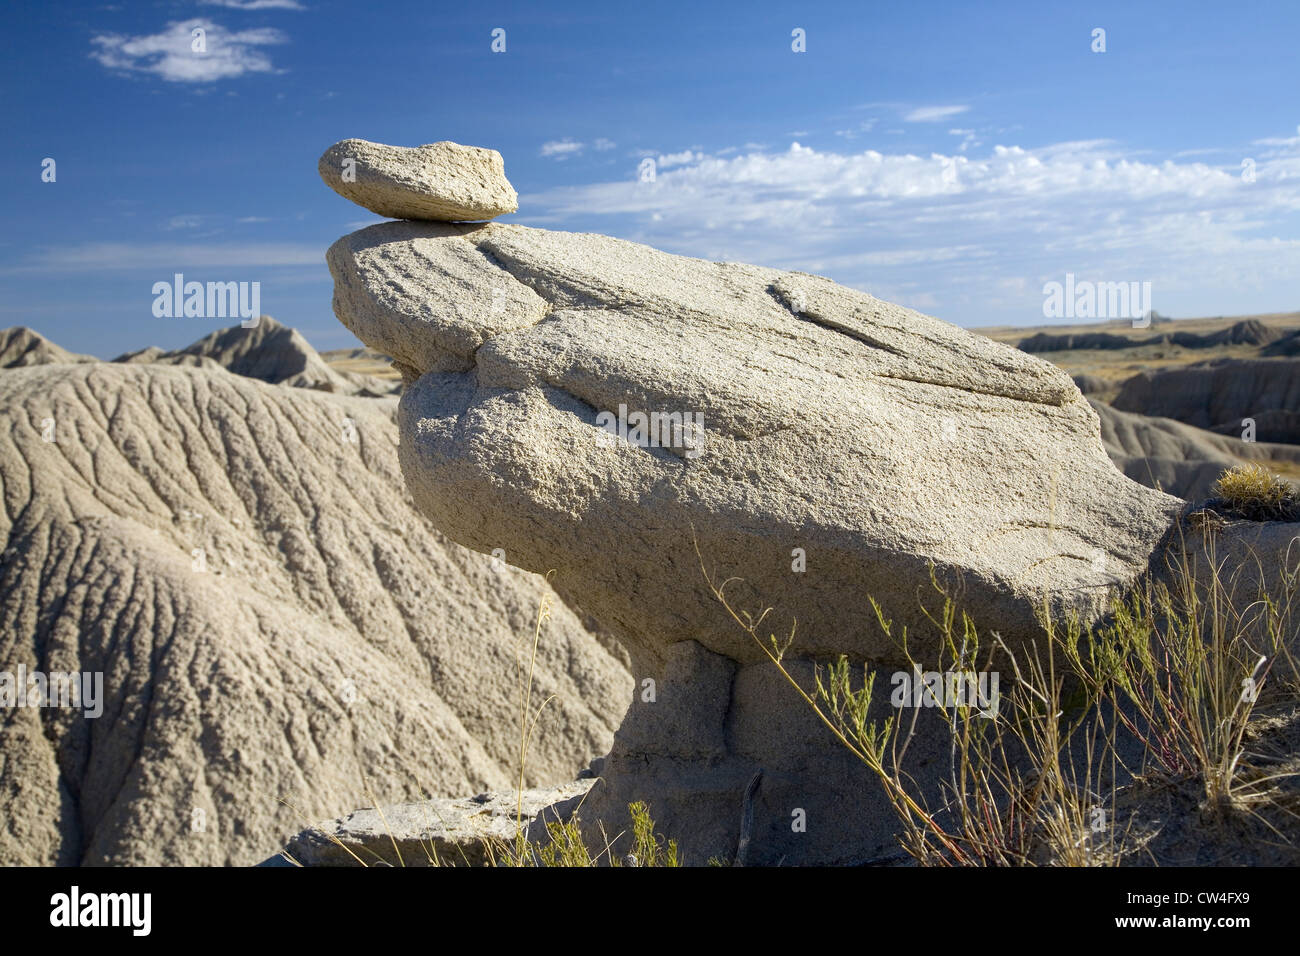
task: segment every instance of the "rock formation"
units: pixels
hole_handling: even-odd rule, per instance
[[[1144,573],[1184,503],[1120,476],[1106,456],[1096,415],[1065,372],[1022,352],[812,275],[674,256],[618,239],[497,224],[474,226],[401,222],[373,226],[339,240],[329,251],[337,317],[368,345],[394,357],[408,384],[399,406],[402,471],[419,509],[454,540],[485,552],[499,547],[522,569],[551,570],[557,590],[610,628],[629,650],[638,689],[588,808],[612,821],[629,799],[641,799],[696,860],[736,854],[741,806],[751,797],[756,829],[751,862],[848,862],[872,857],[892,846],[894,820],[864,775],[824,732],[754,643],[728,618],[705,584],[700,560],[716,579],[745,578],[728,593],[744,609],[775,605],[783,622],[799,621],[790,666],[807,680],[813,661],[844,653],[858,661],[898,662],[900,651],[875,624],[867,596],[878,599],[921,657],[936,648],[921,605],[933,606],[930,567],[986,632],[995,629],[1014,647],[1038,634],[1037,609],[1096,617],[1114,590]],[[790,828],[794,810],[818,822],[801,833]]]
[[[1206,334],[1181,331],[1140,338],[1105,332],[1064,333],[1056,334],[1039,332],[1020,341],[1017,347],[1023,351],[1034,353],[1079,350],[1116,350],[1147,346],[1171,345],[1191,349],[1211,348],[1226,345],[1243,345],[1271,347],[1288,335],[1255,319],[1238,322],[1226,329]]]
[[[447,222],[489,220],[517,209],[517,195],[505,176],[503,160],[499,152],[445,141],[412,148],[396,147],[348,138],[327,149],[319,161],[318,170],[325,183],[344,197],[383,217]]]
[[[1134,480],[1189,500],[1203,500],[1211,496],[1211,487],[1225,469],[1255,460],[1270,466],[1283,462],[1300,471],[1300,448],[1292,445],[1242,441],[1239,434],[1221,435],[1168,419],[1120,411],[1101,402],[1092,401],[1092,406],[1100,418],[1102,439],[1112,460],[1121,471]]]
[[[20,706],[0,708],[0,864],[248,864],[267,858],[305,825],[366,805],[513,787],[518,766],[517,656],[531,640],[538,604],[550,594],[553,610],[540,642],[535,695],[557,695],[544,712],[528,761],[527,784],[560,784],[608,747],[631,688],[626,668],[538,578],[450,543],[414,508],[399,473],[393,399],[363,399],[272,385],[228,373],[204,357],[205,368],[144,364],[49,365],[0,371],[0,621],[0,672],[102,673],[101,715],[92,718],[77,708]]]
[[[1071,378],[1084,396],[1107,391],[1111,386],[1106,380],[1098,376],[1086,374],[1078,374]]]
[[[112,361],[123,364],[164,364],[206,367],[219,366],[233,373],[271,383],[338,393],[376,397],[394,392],[394,384],[371,375],[359,375],[333,369],[299,332],[263,314],[255,327],[247,328],[237,325],[214,331],[184,349],[167,351],[152,347],[126,353]]]
[[[539,839],[546,823],[568,820],[561,813],[582,800],[595,782],[590,777],[555,787],[524,791],[521,798],[517,791],[486,792],[470,797],[434,800],[359,810],[293,836],[279,857],[265,861],[269,865],[333,866],[481,866],[493,863],[491,854],[502,844],[513,847],[521,812],[530,839]]]
[[[92,356],[72,353],[49,341],[38,333],[24,327],[11,327],[0,332],[0,368],[4,369],[49,364],[78,364],[98,361]]]
[[[1181,367],[1144,371],[1125,381],[1112,404],[1120,410],[1174,419],[1200,428],[1242,436],[1245,418],[1256,420],[1255,440],[1300,444],[1300,358],[1265,358],[1245,360],[1221,360]]]

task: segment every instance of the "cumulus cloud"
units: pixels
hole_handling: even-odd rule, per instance
[[[549,141],[543,144],[540,152],[540,156],[562,159],[578,154],[585,148],[585,144],[568,139],[556,141]]]
[[[639,182],[633,163],[624,180],[555,188],[521,200],[538,224],[607,231],[683,254],[821,273],[907,305],[934,300],[941,316],[968,324],[1041,320],[1041,286],[1069,272],[1099,281],[1152,280],[1156,307],[1168,314],[1196,314],[1194,308],[1232,308],[1230,296],[1300,285],[1300,244],[1289,225],[1300,206],[1300,138],[1258,145],[1252,183],[1243,177],[1238,158],[1225,163],[1146,161],[1107,141],[1066,142],[1038,148],[995,146],[984,155],[822,151],[795,143],[785,150],[704,155],[693,150],[661,156],[654,182]],[[602,217],[623,217],[614,225],[592,222]]]
[[[234,78],[250,73],[277,73],[268,55],[259,48],[288,42],[284,34],[272,28],[259,28],[232,32],[209,20],[194,19],[169,23],[161,32],[149,35],[100,34],[92,38],[93,51],[91,57],[109,69],[131,73],[153,74],[168,82],[205,83]]]
[[[970,107],[963,105],[954,105],[952,106],[935,106],[916,108],[905,115],[904,120],[908,122],[936,122],[945,120],[968,111]]]

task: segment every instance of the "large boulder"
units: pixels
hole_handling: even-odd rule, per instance
[[[893,653],[864,614],[867,593],[919,624],[916,596],[933,561],[944,579],[963,582],[967,609],[1013,638],[1036,633],[1035,611],[1045,596],[1054,609],[1096,613],[1110,589],[1142,571],[1179,503],[1119,476],[1105,455],[1096,415],[1064,372],[1013,349],[815,276],[684,258],[614,239],[509,226],[440,227],[395,222],[344,237],[330,249],[338,317],[365,341],[391,355],[417,376],[399,406],[404,473],[419,506],[453,538],[535,570],[556,569],[555,582],[619,632],[642,665],[661,667],[666,647],[688,638],[739,662],[758,660],[762,652],[725,620],[703,582],[693,541],[709,567],[745,577],[759,594],[797,614],[807,651],[880,658]],[[703,417],[703,441],[695,448],[688,430],[655,448],[614,440],[597,415],[626,411]]]
[[[325,183],[344,197],[381,216],[399,219],[452,222],[488,220],[517,209],[517,194],[505,176],[502,155],[494,150],[465,146],[447,141],[410,148],[374,143],[359,139],[348,139],[332,145],[319,159],[318,170]]]
[[[799,622],[791,665],[807,679],[811,662],[843,653],[858,661],[898,662],[901,649],[877,627],[867,598],[877,598],[920,656],[938,650],[922,605],[932,606],[931,568],[984,630],[997,630],[1012,647],[1039,636],[1039,609],[1096,618],[1113,592],[1145,571],[1183,503],[1119,475],[1100,441],[1098,418],[1066,373],[1032,356],[817,276],[679,257],[616,239],[495,224],[473,227],[391,222],[339,239],[327,256],[336,282],[335,313],[363,342],[392,356],[410,383],[399,406],[403,474],[419,508],[452,539],[536,571],[551,571],[556,589],[611,628],[630,652],[639,689],[589,807],[613,814],[630,799],[651,799],[654,817],[697,858],[735,853],[741,806],[761,769],[755,861],[847,861],[872,856],[893,842],[888,806],[864,795],[868,782],[780,680],[758,645],[725,614],[703,578],[743,577],[728,593],[741,608],[778,607],[781,622]],[[792,807],[820,821],[819,835],[791,835]],[[636,414],[661,416],[646,436]]]

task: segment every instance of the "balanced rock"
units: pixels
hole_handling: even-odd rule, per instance
[[[853,765],[714,597],[703,576],[743,578],[727,592],[739,609],[778,608],[778,633],[798,620],[790,667],[807,679],[813,662],[844,653],[856,661],[900,661],[897,632],[907,625],[911,652],[923,658],[937,651],[937,638],[921,607],[934,607],[931,569],[985,634],[995,629],[1012,648],[1039,636],[1039,610],[1096,619],[1113,593],[1145,571],[1183,503],[1118,474],[1106,456],[1096,414],[1064,371],[1025,353],[813,275],[681,257],[612,238],[495,224],[472,227],[390,222],[339,239],[329,252],[338,318],[369,345],[393,356],[410,382],[399,406],[402,471],[418,507],[454,540],[551,576],[556,590],[610,628],[629,650],[639,688],[588,807],[613,822],[630,799],[648,799],[654,818],[697,860],[736,853],[742,804],[758,815],[751,862],[823,862],[865,859],[893,844],[893,816],[860,767]],[[827,823],[814,837],[791,836],[791,807]],[[895,623],[895,640],[884,637],[868,597],[876,598]]]
[[[446,141],[415,147],[398,147],[349,138],[328,148],[317,165],[322,179],[339,194],[381,216],[399,219],[449,222],[489,220],[517,209],[517,194],[505,176],[502,155],[495,150],[466,146]]]

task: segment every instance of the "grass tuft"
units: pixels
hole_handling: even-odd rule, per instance
[[[1213,486],[1212,491],[1224,509],[1235,516],[1254,521],[1300,521],[1300,502],[1292,485],[1260,465],[1253,463],[1234,467],[1224,472]]]

